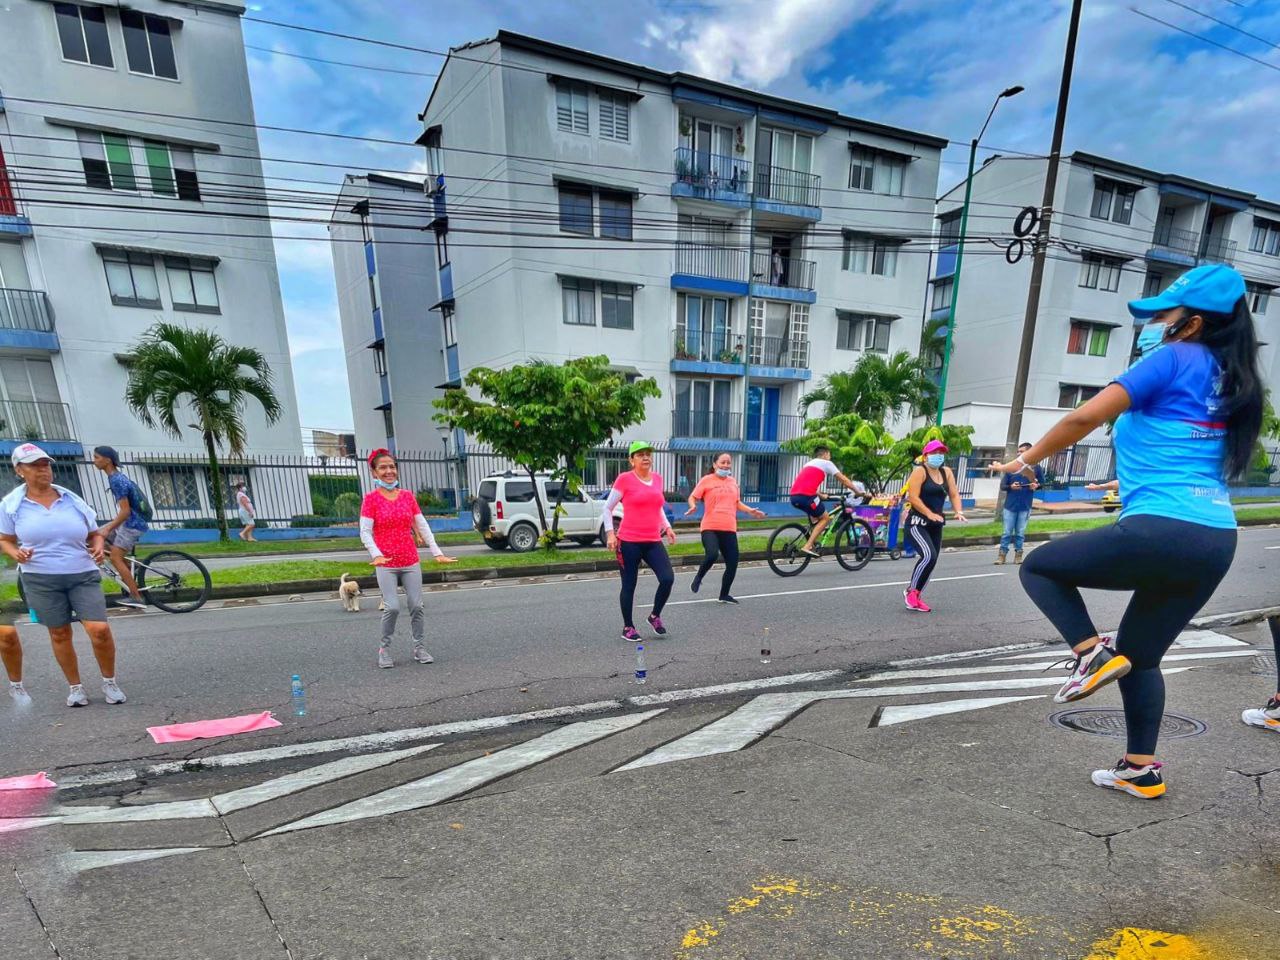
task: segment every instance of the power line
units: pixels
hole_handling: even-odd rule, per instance
[[[269,48],[246,43],[245,48],[274,55],[330,65],[388,73],[423,77],[431,79],[438,77],[438,73],[431,73],[340,61]]]
[[[1130,7],[1131,12],[1176,31],[1211,45],[1268,68],[1280,71],[1280,65],[1274,64],[1250,55],[1197,33],[1183,28],[1157,17],[1148,14],[1134,7]]]
[[[1256,34],[1250,32],[1238,26],[1218,18],[1178,0],[1164,0],[1166,2],[1191,12],[1220,25],[1275,49],[1280,49],[1280,45]]]

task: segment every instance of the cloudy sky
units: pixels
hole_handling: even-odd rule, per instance
[[[1030,152],[1048,152],[1070,0],[628,0],[623,4],[588,0],[429,0],[315,0],[250,8],[249,16],[437,50],[486,37],[504,28],[665,69],[678,69],[838,109],[849,114],[942,135],[965,145],[981,125],[995,92],[1016,83],[1028,90],[1001,108],[983,143]],[[1086,0],[1065,146],[1280,198],[1280,0]],[[245,20],[244,28],[259,123],[410,143],[421,131],[416,120],[442,58]],[[302,422],[305,427],[350,427],[351,418],[330,258],[322,228],[279,222],[275,230]],[[278,161],[319,160],[354,170],[421,171],[420,148],[263,131],[262,148],[268,174],[307,182],[271,184],[328,193],[340,182],[342,169]],[[949,148],[944,159],[943,190],[962,177],[967,146]]]

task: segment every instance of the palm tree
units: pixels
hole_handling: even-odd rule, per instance
[[[224,444],[234,457],[242,455],[247,437],[243,414],[249,397],[258,400],[269,423],[277,422],[284,410],[273,389],[271,368],[263,354],[256,349],[230,345],[216,332],[205,329],[190,329],[173,323],[159,323],[146,332],[131,353],[125,399],[132,412],[148,427],[162,429],[177,439],[182,436],[180,420],[195,416],[191,427],[201,431],[208,458],[216,520],[221,540],[230,540],[223,510],[223,483],[218,461],[218,446]]]
[[[925,361],[904,350],[887,358],[877,353],[865,353],[851,370],[835,372],[825,377],[818,387],[801,398],[800,409],[805,415],[813,403],[824,402],[826,416],[854,413],[866,420],[882,425],[889,414],[904,405],[909,406],[914,414],[932,415],[936,402],[937,390]]]
[[[929,368],[937,368],[941,366],[945,349],[946,329],[948,321],[945,316],[925,322],[921,336],[920,355],[927,361]],[[955,351],[954,339],[950,350]]]

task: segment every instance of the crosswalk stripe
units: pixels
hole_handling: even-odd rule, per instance
[[[1189,630],[1182,633],[1170,649],[1190,649],[1251,646],[1246,642],[1213,631]],[[1041,651],[997,658],[1002,661],[1011,660],[1020,660],[1040,658],[1049,655],[1051,651],[1039,650]],[[1065,656],[1065,646],[1055,648],[1063,651]]]
[[[899,679],[918,679],[1028,672],[1038,670],[1047,670],[1062,663],[1062,659],[1041,662],[1018,664],[996,664],[979,666],[879,672],[852,682],[858,683],[876,682]],[[1254,651],[1249,649],[1165,655],[1163,662],[1209,659],[1231,658],[1254,655]]]
[[[658,709],[643,713],[574,723],[524,743],[454,766],[422,779],[401,785],[256,835],[260,837],[283,834],[311,828],[380,817],[439,804],[563,753],[633,727],[666,711]]]
[[[982,709],[1005,704],[1035,699],[1043,699],[1044,695],[1025,695],[1010,697],[978,698],[917,704],[889,705],[880,709],[873,718],[870,727],[883,727],[943,715]]]
[[[736,594],[736,599],[743,600],[833,592],[870,589],[884,587],[901,587],[909,585],[909,580],[850,584],[830,587],[807,588],[756,594]],[[1003,572],[975,574],[932,578],[930,583],[934,584],[946,582],[988,578],[1004,576]],[[667,606],[689,605],[710,602],[715,600],[683,600],[670,602]]]
[[[195,847],[180,847],[176,848],[161,848],[138,850],[119,850],[74,852],[63,855],[63,864],[72,872],[79,873],[110,866],[153,860],[197,852],[209,848]]]

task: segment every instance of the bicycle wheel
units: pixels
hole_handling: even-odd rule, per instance
[[[871,559],[875,549],[875,537],[872,528],[864,520],[853,518],[842,523],[835,533],[834,549],[837,560],[846,570],[855,571],[862,569]]]
[[[211,593],[211,579],[206,567],[195,558],[180,551],[167,550],[156,552],[137,562],[136,578],[140,588],[145,591],[147,600],[161,610],[173,613],[184,613],[196,610],[208,600]]]
[[[767,546],[767,558],[769,566],[779,576],[788,577],[798,575],[807,567],[811,558],[800,551],[808,538],[809,530],[805,525],[798,523],[788,523],[777,528],[770,536]]]

